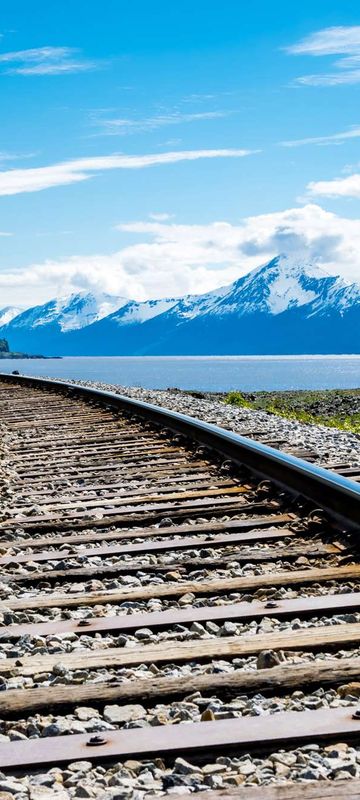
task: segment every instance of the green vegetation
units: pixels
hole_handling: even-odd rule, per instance
[[[225,403],[227,404],[250,408],[253,407],[252,403],[245,399],[244,395],[240,392],[236,391],[232,391],[226,396]]]
[[[355,433],[360,435],[360,389],[352,390],[332,390],[310,391],[305,390],[274,392],[262,392],[250,393],[234,391],[227,394],[224,399],[225,403],[256,410],[260,410],[290,419],[294,419],[307,424],[323,425]]]

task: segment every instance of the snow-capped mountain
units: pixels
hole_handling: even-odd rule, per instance
[[[14,306],[7,306],[0,309],[0,326],[4,325],[10,322],[23,311],[23,308]]]
[[[80,292],[60,298],[56,298],[44,304],[22,310],[7,321],[0,322],[0,335],[10,339],[12,348],[26,342],[29,352],[37,352],[46,355],[61,355],[63,337],[65,337],[71,333],[88,327],[104,318],[129,301],[125,298],[100,293]]]
[[[182,299],[175,310],[181,317],[189,319],[202,315],[212,314],[218,316],[225,316],[229,314],[240,316],[256,313],[266,313],[274,315],[308,304],[315,300],[324,288],[325,279],[332,281],[337,280],[318,268],[305,262],[296,262],[284,256],[279,256],[267,264],[255,269],[231,284],[201,296],[189,297]]]
[[[349,307],[360,300],[360,285],[347,283],[339,277],[332,276],[317,266],[304,261],[297,261],[284,256],[278,256],[268,263],[253,270],[230,285],[201,296],[184,298],[175,309],[180,316],[190,319],[200,315],[209,314],[224,316],[231,314],[241,317],[246,315],[264,313],[274,315],[306,306],[305,313],[323,313],[330,308],[337,308],[341,314]]]
[[[341,353],[360,353],[360,284],[347,282],[324,271],[316,264],[282,255],[261,266],[227,286],[205,294],[138,302],[104,296],[100,299],[88,294],[73,295],[63,300],[55,300],[22,313],[0,328],[0,336],[6,336],[14,349],[41,352],[46,355],[146,355]]]
[[[91,324],[110,314],[128,301],[123,298],[103,294],[95,295],[91,293],[81,292],[60,298],[56,298],[42,305],[36,306],[12,315],[6,322],[12,321],[12,327],[32,329],[42,326],[57,325],[62,332],[78,329]]]
[[[263,312],[276,315],[288,310],[303,306],[315,300],[323,284],[330,276],[315,265],[311,265],[306,262],[298,262],[280,255],[267,264],[256,269],[238,280],[230,287],[229,298],[224,298],[223,308],[227,313],[231,310],[240,315]]]

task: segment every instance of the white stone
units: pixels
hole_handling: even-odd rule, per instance
[[[131,721],[140,719],[146,716],[146,709],[142,706],[138,704],[123,705],[125,706],[113,705],[105,706],[103,714],[105,720],[110,723],[118,723]]]

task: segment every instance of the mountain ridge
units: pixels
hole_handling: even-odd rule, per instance
[[[187,295],[177,298],[165,298],[141,302],[103,294],[79,293],[22,311],[0,327],[0,336],[10,337],[17,349],[34,350],[56,355],[176,355],[277,354],[360,352],[360,284],[347,282],[339,276],[330,275],[315,262],[293,256],[279,255],[226,286],[200,295]]]

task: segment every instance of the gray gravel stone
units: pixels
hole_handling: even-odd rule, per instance
[[[113,705],[107,705],[104,709],[104,718],[107,722],[114,723],[118,723],[131,721],[140,719],[146,716],[146,710],[142,705],[136,704],[123,705],[125,706]]]

